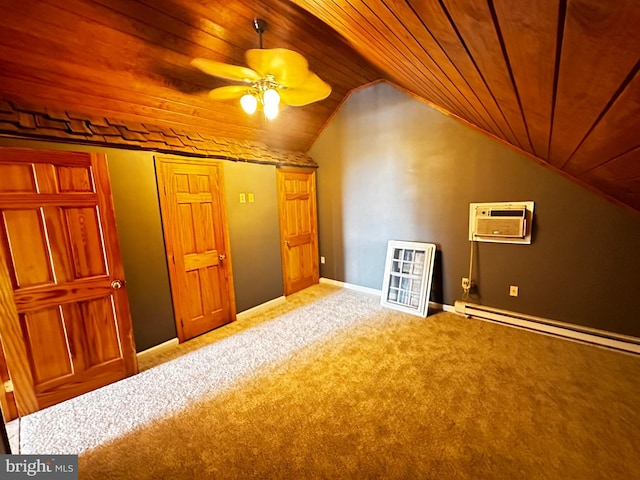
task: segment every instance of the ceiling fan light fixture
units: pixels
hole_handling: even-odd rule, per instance
[[[240,102],[243,109],[247,114],[251,115],[256,112],[258,102],[255,96],[249,93],[247,93],[241,97]]]
[[[272,88],[269,88],[263,92],[263,100],[265,107],[272,105],[277,106],[280,102],[280,96],[276,89]]]
[[[263,107],[265,117],[269,120],[272,120],[276,118],[278,114],[279,110],[278,108],[278,104],[266,104],[265,102],[264,109]]]
[[[228,80],[245,83],[245,86],[234,85],[215,88],[208,93],[210,99],[219,100],[240,99],[242,109],[251,116],[261,106],[266,120],[274,120],[278,115],[280,103],[289,106],[302,106],[325,99],[331,92],[331,87],[309,70],[308,62],[302,54],[285,48],[262,49],[262,35],[267,28],[267,22],[256,17],[253,22],[254,29],[260,38],[260,49],[248,49],[244,56],[249,67],[228,64],[203,58],[196,58],[191,61],[192,65],[207,74]]]

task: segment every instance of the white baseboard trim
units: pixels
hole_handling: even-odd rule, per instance
[[[324,283],[348,289],[359,291],[366,293],[372,294],[378,296],[382,296],[382,291],[380,290],[339,281],[322,277],[320,279],[320,283]],[[455,310],[453,306],[445,305],[438,303],[429,301],[429,308],[436,310],[442,310],[447,311],[454,312]]]
[[[631,353],[640,354],[640,338],[577,325],[560,322],[543,318],[460,301],[456,301],[454,311],[459,314],[524,329],[538,333],[550,335],[566,339]]]
[[[236,314],[236,319],[241,320],[247,317],[261,312],[267,309],[282,303],[286,301],[284,295],[276,298]]]
[[[179,344],[178,338],[173,338],[169,340],[145,350],[141,351],[142,352],[137,352],[136,356],[138,360],[150,354],[156,354],[168,349],[173,348]]]
[[[285,297],[281,296],[244,311],[236,314],[236,319],[240,320],[253,314],[258,313],[268,308],[279,304],[285,302]],[[179,342],[178,338],[174,338],[169,340],[145,350],[136,353],[138,359],[150,354],[155,354],[167,349],[177,346]]]
[[[445,304],[441,306],[443,311],[454,313],[456,313],[455,308],[456,307],[449,305]]]
[[[374,295],[381,296],[382,293],[381,290],[349,283],[339,281],[322,277],[318,280],[322,283],[328,284],[348,289],[362,292],[367,293]]]
[[[536,333],[550,335],[566,339],[631,353],[640,354],[640,338],[610,332],[551,320],[543,318],[477,305],[456,301],[455,306],[429,302],[429,308],[468,316],[483,320],[523,329]],[[319,282],[344,288],[381,296],[383,291],[322,277]],[[468,306],[467,311],[462,311],[463,305]]]

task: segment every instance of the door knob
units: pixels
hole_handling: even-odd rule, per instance
[[[290,245],[289,241],[284,241],[284,245],[288,247],[290,247]]]
[[[219,254],[219,260],[222,261],[226,259],[226,255],[224,254]]]
[[[124,286],[124,282],[122,280],[116,279],[111,282],[111,285],[112,289],[119,289],[123,287]]]

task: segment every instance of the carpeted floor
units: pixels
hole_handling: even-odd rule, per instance
[[[22,453],[80,453],[80,479],[210,478],[481,479],[640,479],[640,406],[639,357],[445,313],[420,318],[381,308],[378,297],[320,284],[288,298],[284,304],[191,341],[150,363],[139,375],[23,418],[21,435]]]

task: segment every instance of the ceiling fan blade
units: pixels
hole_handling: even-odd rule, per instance
[[[306,81],[300,86],[296,88],[284,88],[279,90],[281,101],[286,104],[292,106],[303,106],[327,98],[332,92],[331,86],[322,80],[314,72],[309,72]]]
[[[193,66],[210,75],[229,80],[250,83],[254,82],[260,79],[261,77],[257,72],[249,68],[224,63],[202,58],[195,58],[190,62]]]
[[[308,63],[304,56],[294,51],[281,48],[276,48],[272,49],[251,49],[246,52],[246,60],[248,65],[262,76],[272,75],[276,83],[292,88],[297,87],[303,83],[309,74]]]
[[[239,85],[234,85],[230,86],[225,86],[221,87],[211,90],[208,94],[209,98],[216,100],[226,100],[235,99],[239,98],[249,91],[249,89],[247,86]]]

